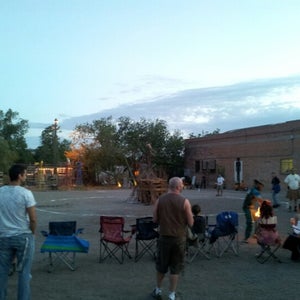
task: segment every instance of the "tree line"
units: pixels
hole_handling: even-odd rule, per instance
[[[107,172],[113,174],[117,174],[116,170],[120,165],[131,170],[135,168],[148,157],[150,156],[153,167],[163,170],[169,176],[183,176],[184,139],[179,131],[171,133],[168,129],[167,123],[163,120],[147,120],[143,118],[136,122],[128,117],[121,117],[117,120],[113,120],[112,116],[87,123],[77,125],[74,129],[71,140],[60,139],[59,134],[59,127],[54,131],[53,126],[46,127],[42,132],[40,138],[40,146],[35,149],[28,149],[25,136],[29,128],[28,121],[19,117],[19,113],[10,109],[6,112],[0,111],[0,150],[2,154],[0,157],[0,171],[7,172],[9,166],[13,163],[17,163],[32,164],[43,161],[44,164],[54,164],[54,154],[59,165],[66,162],[67,160],[74,164],[80,161],[84,167],[86,176],[87,183],[95,183],[95,174],[102,172]]]

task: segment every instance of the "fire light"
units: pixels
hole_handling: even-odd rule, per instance
[[[258,218],[260,217],[260,207],[258,207],[256,212],[255,213],[255,217]]]

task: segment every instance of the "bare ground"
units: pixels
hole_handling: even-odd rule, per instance
[[[34,191],[38,204],[38,228],[36,238],[36,253],[32,273],[32,300],[44,299],[55,300],[67,299],[78,300],[108,299],[113,300],[141,300],[152,299],[149,295],[155,285],[155,268],[153,259],[146,255],[138,262],[128,259],[121,265],[111,259],[99,264],[99,215],[120,215],[125,216],[127,226],[135,223],[135,218],[152,215],[152,207],[138,203],[129,198],[131,190],[121,189],[119,190],[62,191],[41,192]],[[190,264],[186,264],[185,271],[179,282],[178,292],[182,299],[196,300],[223,299],[280,299],[289,298],[289,300],[298,299],[298,285],[299,263],[295,263],[290,260],[290,252],[280,248],[277,253],[283,263],[270,260],[264,264],[259,264],[255,258],[255,254],[259,249],[254,239],[251,243],[240,245],[239,257],[230,252],[226,253],[220,259],[214,256],[209,260],[203,257],[198,257]],[[77,269],[72,271],[62,264],[57,266],[52,273],[47,273],[48,259],[47,255],[39,252],[44,239],[39,230],[48,230],[48,221],[68,221],[76,220],[78,227],[83,227],[85,232],[80,236],[90,242],[90,249],[88,254],[78,254],[76,258]],[[213,220],[216,213],[226,210],[233,210],[240,213],[239,238],[243,238],[245,220],[241,208],[245,193],[225,189],[223,197],[215,197],[215,190],[206,190],[184,190],[184,194],[189,198],[192,204],[199,203],[204,214],[208,214]],[[276,210],[279,222],[279,230],[283,239],[287,236],[289,230],[289,218],[293,215],[287,211],[285,204]],[[9,278],[9,293],[8,300],[16,299],[17,273]],[[167,300],[168,283],[166,279],[164,283],[164,296]],[[130,251],[134,255],[134,238],[130,246]],[[282,192],[282,205],[285,200]],[[265,197],[271,197],[266,192]]]

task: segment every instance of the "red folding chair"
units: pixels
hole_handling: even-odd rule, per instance
[[[113,216],[100,216],[100,248],[99,263],[102,262],[108,258],[113,258],[121,264],[124,262],[124,257],[127,256],[128,258],[132,258],[128,250],[129,243],[132,238],[131,230],[124,230],[125,220],[123,217]],[[126,234],[130,233],[130,235]]]

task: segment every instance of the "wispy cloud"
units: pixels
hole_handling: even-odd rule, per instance
[[[211,132],[218,128],[222,133],[229,130],[282,122],[300,118],[300,76],[251,81],[227,86],[185,90],[164,96],[151,98],[145,100],[141,99],[109,109],[103,110],[96,113],[63,120],[61,124],[61,128],[67,130],[73,130],[76,124],[91,122],[96,119],[111,116],[116,119],[122,116],[127,116],[135,120],[142,118],[153,120],[156,119],[162,119],[167,122],[171,130],[179,130],[185,134],[194,133]],[[36,124],[40,129],[42,124]]]

